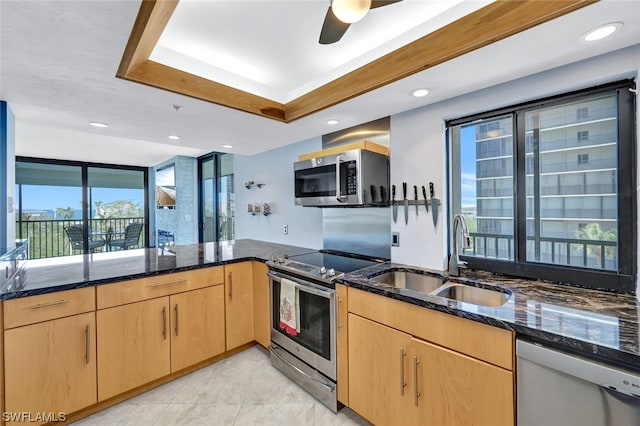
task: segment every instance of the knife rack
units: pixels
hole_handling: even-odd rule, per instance
[[[425,206],[425,202],[424,198],[423,200],[417,199],[419,200],[415,200],[411,199],[413,200],[407,200],[407,204],[411,206],[419,205],[420,206]],[[394,201],[390,201],[390,205],[397,205],[401,207],[405,205],[405,200],[396,200]],[[429,206],[432,206],[432,203],[430,199],[427,199],[426,201]]]

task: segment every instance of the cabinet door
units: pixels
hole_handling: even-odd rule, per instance
[[[411,336],[352,314],[348,314],[349,342],[349,407],[372,423],[380,426],[389,425],[405,425],[416,424],[412,420],[412,388],[410,379],[409,360],[409,348],[411,341]]]
[[[252,262],[244,262],[227,265],[225,265],[225,298],[226,320],[226,350],[230,350],[237,347],[254,340],[254,336],[253,329],[254,325],[253,306],[253,273]]]
[[[170,303],[172,311],[171,322],[171,370],[174,372],[208,359],[225,351],[225,328],[224,299],[224,285],[219,285],[170,296]]]
[[[338,401],[349,407],[349,399],[348,395],[349,391],[348,360],[349,360],[348,347],[348,316],[347,293],[347,286],[338,284],[336,286],[337,310],[337,383],[338,381],[337,395]]]
[[[454,426],[474,425],[501,426],[514,424],[514,406],[513,377],[510,371],[417,339],[413,339],[411,354],[411,375],[417,378],[417,390],[419,394],[417,401],[418,414],[422,424],[437,426]]]
[[[170,358],[169,297],[164,297],[97,311],[98,345],[98,399],[101,401],[159,378],[170,373]]]
[[[6,330],[4,334],[5,364],[6,411],[16,413],[24,412],[37,413],[71,413],[96,403],[96,341],[95,314],[92,312]]]
[[[253,262],[253,278],[254,312],[254,336],[256,341],[264,347],[268,348],[270,341],[270,298],[269,279],[267,275],[268,271],[268,267],[263,263],[259,262]]]

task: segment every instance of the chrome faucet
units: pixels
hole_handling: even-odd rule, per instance
[[[466,266],[467,262],[460,261],[458,257],[458,229],[460,226],[462,233],[462,249],[470,248],[470,238],[466,220],[462,214],[456,214],[454,217],[452,229],[452,238],[453,242],[452,251],[449,261],[448,270],[449,275],[454,276],[459,276],[459,269]]]

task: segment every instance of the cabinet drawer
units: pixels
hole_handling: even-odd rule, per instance
[[[499,328],[399,301],[352,288],[348,288],[348,307],[350,312],[410,334],[414,336],[501,367],[509,370],[513,370],[513,335],[511,331]]]
[[[196,289],[224,283],[223,266],[218,267],[204,268],[196,270],[149,277],[125,281],[113,284],[102,285],[97,287],[97,309],[102,309],[169,295]]]
[[[87,312],[95,310],[95,287],[88,287],[86,288],[63,291],[9,300],[4,302],[4,328],[7,329]]]

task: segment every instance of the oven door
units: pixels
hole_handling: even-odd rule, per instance
[[[336,380],[336,315],[335,290],[324,287],[299,279],[273,272],[269,272],[271,301],[271,341],[275,343],[331,379]],[[283,277],[295,282],[298,293],[300,314],[299,323],[300,332],[295,336],[289,335],[280,328],[280,282]]]
[[[295,205],[312,206],[358,205],[362,203],[362,192],[360,188],[361,177],[359,173],[360,155],[358,150],[354,150],[335,155],[315,158],[308,160],[296,162],[294,166]]]

